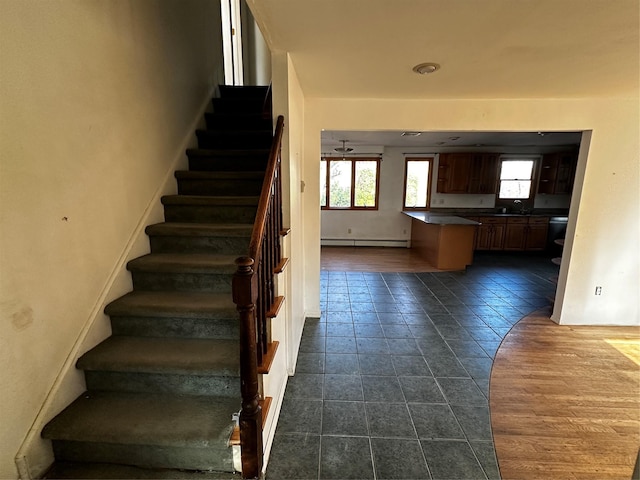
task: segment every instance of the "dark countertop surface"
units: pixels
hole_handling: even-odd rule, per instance
[[[404,214],[414,219],[428,224],[443,225],[468,225],[472,226],[479,225],[479,223],[459,216],[435,213],[431,213],[426,211],[403,211]]]

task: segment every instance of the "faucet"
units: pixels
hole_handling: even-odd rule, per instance
[[[527,213],[527,209],[524,206],[521,200],[517,199],[513,202],[514,204],[513,209],[519,213],[521,214],[525,214]]]

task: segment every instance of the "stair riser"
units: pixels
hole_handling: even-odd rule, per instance
[[[173,290],[187,292],[231,292],[232,274],[227,274],[223,273],[217,274],[187,273],[155,272],[132,271],[132,277],[134,289],[146,291],[169,291]]]
[[[224,133],[216,131],[198,131],[197,134],[199,148],[204,149],[246,149],[269,148],[272,141],[272,134],[259,134],[246,132],[236,133]]]
[[[227,129],[231,128],[236,129],[243,129],[254,130],[263,129],[267,130],[272,129],[272,121],[269,119],[263,119],[260,114],[252,117],[244,116],[206,113],[205,116],[206,124],[208,129],[214,129],[218,128],[223,129]]]
[[[221,98],[238,98],[242,99],[251,98],[256,99],[263,102],[270,87],[261,85],[249,86],[239,86],[221,85],[218,87]]]
[[[170,222],[201,223],[214,223],[253,224],[256,213],[256,206],[197,206],[175,205],[165,205],[164,211],[165,215],[165,221]]]
[[[231,376],[202,376],[167,374],[158,374],[126,372],[90,371],[85,371],[86,385],[89,390],[141,393],[169,393],[183,395],[195,395],[214,396],[237,397],[240,390],[240,378]]]
[[[168,317],[159,318],[141,317],[111,316],[112,335],[131,336],[156,337],[197,338],[224,339],[239,339],[239,324],[236,312],[231,312],[228,319],[196,318]]]
[[[52,444],[57,461],[99,462],[120,464],[151,468],[167,468],[195,470],[204,470],[233,471],[233,460],[230,448],[217,448],[212,445],[205,448],[197,448],[158,446],[80,442],[55,440]],[[231,434],[231,425],[228,433]]]
[[[216,113],[235,113],[233,114],[244,113],[251,114],[255,113],[259,114],[262,113],[264,102],[261,98],[212,98],[213,110]]]
[[[250,237],[186,237],[188,236],[178,237],[158,236],[156,237],[150,237],[151,252],[156,253],[201,253],[237,255],[240,256],[247,253]]]
[[[264,155],[240,157],[239,158],[223,157],[201,157],[189,155],[189,169],[193,171],[203,171],[212,172],[217,171],[221,172],[240,171],[265,171],[268,159]]]
[[[178,179],[178,193],[182,195],[235,196],[259,196],[262,186],[262,178],[255,179],[238,179],[196,180]]]

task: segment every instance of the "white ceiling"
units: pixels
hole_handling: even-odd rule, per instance
[[[272,51],[289,51],[303,91],[307,97],[362,98],[523,98],[637,97],[639,86],[639,32],[640,2],[636,0],[247,0]],[[412,72],[412,67],[421,62],[437,62],[442,68],[433,74],[420,76]]]

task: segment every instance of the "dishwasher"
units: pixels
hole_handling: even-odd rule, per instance
[[[555,243],[555,240],[565,238],[568,219],[566,216],[557,216],[555,217],[550,217],[548,226],[547,245],[547,251],[551,253],[554,256],[560,256],[562,252],[562,246]]]

